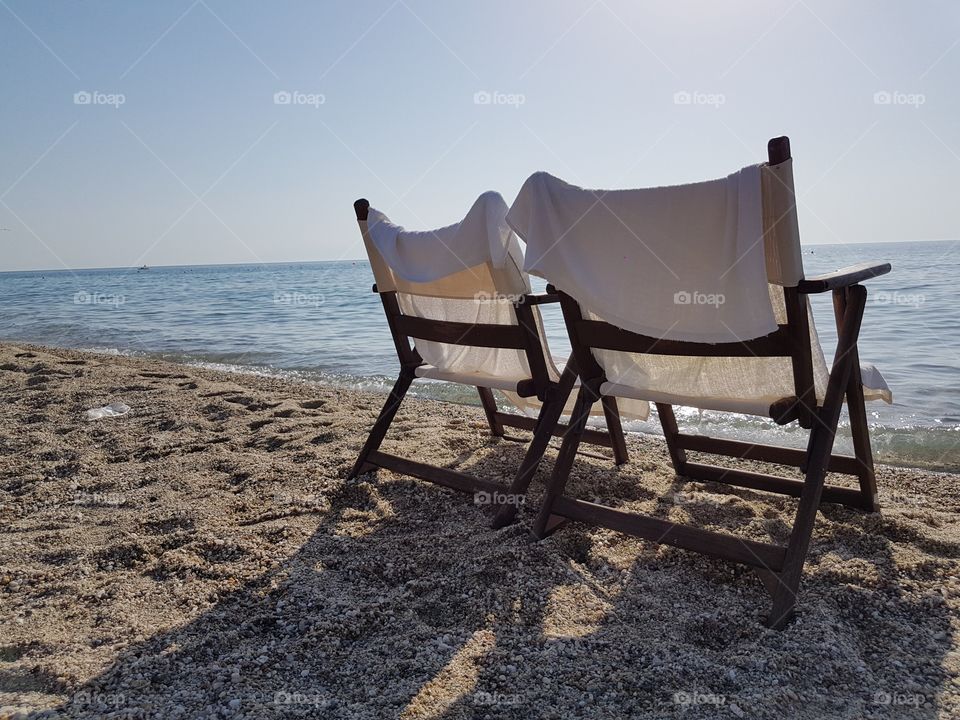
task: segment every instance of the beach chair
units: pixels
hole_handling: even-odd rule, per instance
[[[538,305],[559,301],[555,294],[532,294],[529,278],[522,270],[522,257],[517,239],[505,224],[506,204],[497,193],[484,193],[461,223],[434,231],[410,233],[392,224],[363,198],[353,206],[376,282],[372,290],[379,294],[400,363],[400,373],[348,477],[383,468],[470,493],[499,507],[493,525],[498,528],[511,522],[552,436],[562,434],[566,427],[557,423],[577,381],[576,362],[567,362],[562,372],[557,370],[546,342]],[[412,382],[419,378],[445,381],[476,387],[491,435],[506,439],[505,426],[534,432],[532,439],[510,487],[447,468],[383,452],[379,448]],[[616,399],[612,398],[602,404],[608,431],[580,428],[582,440],[611,448],[617,465],[628,461]],[[492,390],[500,390],[523,410],[538,409],[537,417],[499,411]],[[464,230],[457,236],[458,228],[472,222],[472,234]]]
[[[540,175],[529,178],[508,215],[508,222],[526,243],[527,271],[548,279],[548,290],[557,293],[582,380],[575,407],[533,529],[539,539],[571,519],[752,566],[774,601],[767,623],[781,629],[794,612],[800,579],[820,502],[832,502],[867,511],[879,510],[864,398],[891,400],[889,389],[873,366],[860,366],[857,342],[868,291],[860,283],[891,271],[890,264],[862,264],[810,279],[803,276],[794,194],[792,163],[788,137],[769,140],[768,163],[741,171],[739,196],[727,184],[728,222],[742,227],[755,222],[755,240],[748,235],[731,256],[719,241],[710,252],[687,255],[690,264],[701,263],[701,275],[739,273],[734,283],[719,280],[717,285],[752,298],[759,309],[729,308],[723,322],[709,324],[711,292],[703,293],[707,307],[694,309],[688,286],[676,291],[670,307],[655,293],[671,285],[657,280],[623,287],[622,314],[615,298],[600,311],[581,279],[603,268],[605,246],[592,230],[590,215],[617,201],[626,207],[630,202],[601,191],[586,191]],[[800,498],[787,545],[759,542],[572,498],[565,490],[588,411],[595,404],[613,397],[642,399],[655,403],[677,478],[722,483]],[[805,450],[679,432],[672,405],[764,416],[781,425],[796,422],[810,431]],[[684,197],[724,198],[707,184],[654,189],[651,195],[638,195],[640,201],[655,200],[649,207],[669,207],[657,232],[672,223],[688,231],[697,209],[683,208]],[[827,369],[809,310],[808,295],[832,292],[838,340],[831,368]],[[717,455],[799,468],[803,480],[691,461],[687,451]],[[649,262],[670,281],[668,269],[657,265],[655,241],[643,222],[610,217],[597,221],[628,226],[639,262]],[[848,407],[854,455],[834,454],[833,445],[844,400]],[[765,334],[726,332],[746,314],[772,323]],[[557,219],[555,208],[568,200],[582,202],[588,211],[576,213],[577,231]],[[857,477],[857,488],[824,485],[827,471]],[[678,323],[697,330],[707,341],[678,340],[670,329]],[[630,313],[661,306],[664,316],[633,324]],[[593,237],[590,252],[582,251],[566,232]],[[659,320],[661,330],[623,329],[625,324],[647,327]],[[694,242],[682,230],[672,240],[677,245]],[[752,199],[744,183],[748,176],[757,184]],[[711,213],[723,218],[719,204]]]

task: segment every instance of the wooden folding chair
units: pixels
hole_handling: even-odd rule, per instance
[[[369,202],[363,198],[353,204],[376,282],[372,289],[381,299],[400,363],[400,373],[348,477],[383,468],[470,493],[486,492],[493,498],[502,498],[493,525],[499,528],[512,522],[518,508],[515,500],[526,492],[552,436],[562,436],[567,427],[558,423],[577,378],[576,364],[571,357],[561,374],[556,371],[546,345],[538,305],[559,301],[557,294],[532,294],[527,276],[521,269],[522,260],[510,255],[505,268],[495,268],[489,263],[466,269],[431,283],[415,283],[404,280],[391,270],[369,237],[367,225]],[[492,436],[512,440],[519,439],[506,436],[504,427],[533,431],[532,439],[510,487],[446,468],[389,454],[379,449],[405,395],[414,380],[423,377],[476,386]],[[422,343],[442,343],[451,345],[512,350],[524,357],[529,371],[522,376],[498,377],[495,372],[466,374],[426,363],[417,348]],[[418,315],[416,298],[442,303],[474,300],[478,297],[510,299],[513,310],[510,324],[464,323]],[[580,440],[612,449],[617,466],[628,461],[616,399],[611,398],[602,404],[608,431],[580,428]],[[499,411],[492,390],[496,389],[541,402],[538,418]]]
[[[767,624],[781,629],[793,614],[801,575],[820,502],[833,502],[868,511],[878,511],[876,482],[869,438],[857,344],[867,293],[860,282],[890,272],[890,264],[863,264],[782,287],[787,319],[768,335],[751,340],[716,344],[671,341],[632,333],[598,319],[585,319],[578,300],[548,285],[548,291],[557,291],[582,381],[573,414],[532,532],[540,539],[569,519],[595,524],[644,538],[753,566],[774,600]],[[788,544],[782,546],[749,540],[587,502],[564,494],[587,414],[595,403],[608,398],[610,392],[625,392],[622,386],[611,387],[594,352],[606,350],[651,355],[736,358],[790,358],[795,393],[771,403],[766,414],[779,425],[795,421],[810,431],[806,450],[679,433],[672,405],[648,389],[634,396],[655,402],[676,475],[699,481],[712,481],[800,498]],[[832,291],[839,340],[824,392],[818,400],[811,349],[815,338],[808,323],[808,295]],[[795,467],[804,474],[803,481],[687,460],[687,450]],[[848,405],[855,455],[834,454],[833,445],[844,399]],[[781,136],[768,142],[768,166],[775,169],[790,159],[789,139]],[[781,175],[781,208],[796,221],[791,171]],[[827,471],[857,477],[859,489],[824,486]],[[696,397],[682,403],[696,407]],[[799,258],[799,239],[797,234],[795,257]]]

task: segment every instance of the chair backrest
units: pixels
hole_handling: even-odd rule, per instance
[[[522,396],[540,395],[558,375],[550,357],[538,308],[524,304],[524,299],[531,291],[529,277],[522,269],[523,260],[514,237],[502,268],[489,261],[468,267],[430,282],[411,282],[401,277],[389,266],[370,237],[368,225],[369,201],[359,200],[353,205],[376,283],[374,290],[380,294],[401,363],[414,366],[427,363],[451,374],[464,375],[476,373],[528,378],[532,381],[518,390]]]
[[[766,264],[768,292],[778,328],[771,333],[757,338],[714,343],[668,340],[627,331],[584,309],[576,299],[559,291],[571,340],[583,378],[599,377],[615,384],[639,384],[651,389],[672,387],[674,396],[684,397],[684,388],[690,387],[688,397],[705,396],[734,398],[752,382],[766,385],[763,397],[770,397],[768,415],[781,424],[798,418],[803,426],[811,425],[826,368],[812,324],[807,298],[796,288],[803,275],[789,139],[781,136],[768,142],[768,162],[761,169],[764,257]],[[792,382],[782,382],[785,369]]]

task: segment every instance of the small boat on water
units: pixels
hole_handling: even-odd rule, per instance
[[[145,264],[143,265],[137,269],[139,273],[139,271],[147,271],[151,269],[146,265]]]

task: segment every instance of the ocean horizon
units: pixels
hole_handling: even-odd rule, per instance
[[[366,259],[353,260],[211,265],[188,265],[70,270],[29,270],[0,272],[0,289],[7,303],[0,325],[0,340],[96,351],[109,354],[151,357],[210,368],[325,383],[340,387],[387,392],[399,369],[378,297],[371,291],[373,277]],[[915,241],[911,242],[804,246],[803,253],[808,276],[867,260],[891,262],[893,272],[865,283],[870,294],[860,339],[861,360],[876,364],[894,392],[894,404],[868,403],[874,452],[878,462],[954,472],[960,471],[960,312],[954,299],[953,280],[960,268],[959,241]],[[807,433],[794,426],[779,427],[762,418],[680,408],[677,416],[684,431],[750,440],[769,438],[772,431],[784,445],[803,447]],[[477,405],[477,396],[468,388],[423,380],[414,385],[413,395],[444,401]],[[836,337],[830,296],[812,299],[817,326],[829,363]],[[543,308],[547,335],[554,355],[563,359],[570,351],[558,307]],[[627,431],[661,434],[654,416],[649,421],[628,423]],[[844,423],[837,443],[842,452],[851,450]],[[543,282],[533,278],[535,289],[542,289]]]

